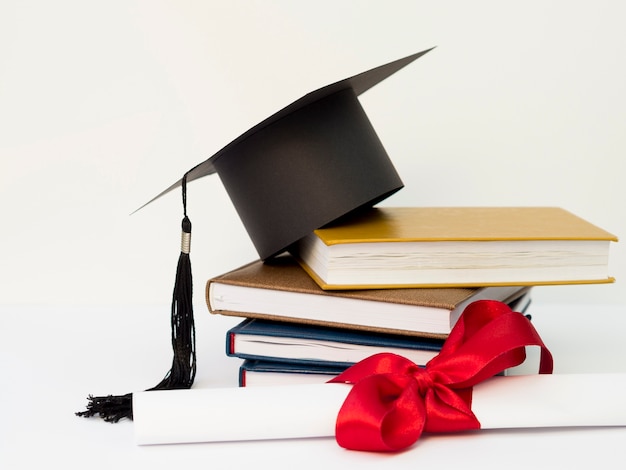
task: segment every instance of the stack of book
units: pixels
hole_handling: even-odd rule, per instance
[[[210,313],[242,317],[242,321],[226,333],[226,354],[241,359],[239,386],[271,384],[324,382],[359,361],[377,352],[396,352],[423,366],[436,355],[465,307],[475,300],[488,299],[506,302],[516,311],[527,312],[532,286],[545,285],[605,283],[614,281],[608,274],[609,247],[615,236],[563,209],[550,207],[386,207],[373,208],[315,231],[296,244],[290,251],[264,261],[258,260],[209,280],[206,286],[206,299]]]

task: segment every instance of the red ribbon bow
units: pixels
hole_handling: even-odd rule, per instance
[[[524,361],[526,357],[525,346],[539,346],[541,350],[539,373],[552,373],[553,358],[527,317],[498,301],[484,300],[474,302],[467,307],[452,330],[438,355],[421,368],[406,358],[390,353],[376,354],[354,365],[329,382],[354,383],[339,412],[336,423],[336,439],[339,445],[347,449],[371,451],[398,451],[415,443],[423,432],[448,432],[479,429],[481,424],[471,410],[472,386]]]

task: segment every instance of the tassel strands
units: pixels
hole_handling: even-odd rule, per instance
[[[193,384],[196,372],[195,327],[193,309],[193,283],[190,259],[191,223],[187,215],[186,206],[186,189],[187,173],[182,180],[182,193],[184,216],[182,221],[181,250],[178,263],[171,307],[171,341],[173,352],[173,358],[171,368],[160,383],[147,390],[189,389]],[[96,397],[89,395],[86,410],[75,413],[78,417],[87,417],[98,416],[108,422],[117,422],[123,418],[132,419],[132,393],[119,396],[108,395]]]
[[[192,276],[190,259],[191,223],[186,213],[186,175],[182,182],[183,194],[184,217],[182,221],[181,248],[177,269],[171,309],[171,316],[172,346],[174,355],[171,369],[161,383],[149,390],[178,389],[190,388],[194,382],[196,370],[195,334],[192,298]]]

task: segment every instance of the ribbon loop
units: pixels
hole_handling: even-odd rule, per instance
[[[336,424],[336,439],[339,445],[347,449],[373,451],[394,451],[403,449],[415,443],[423,432],[451,432],[480,428],[480,422],[471,410],[472,386],[524,361],[526,357],[525,347],[533,345],[541,347],[540,373],[552,373],[553,358],[529,320],[520,313],[512,311],[506,304],[497,301],[483,300],[470,304],[460,317],[438,355],[421,368],[406,358],[390,353],[382,353],[371,356],[349,368],[329,382],[351,383],[353,386],[339,412]]]

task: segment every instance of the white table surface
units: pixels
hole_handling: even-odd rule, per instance
[[[378,454],[347,451],[338,447],[333,438],[152,446],[135,446],[132,421],[110,424],[97,419],[85,419],[74,416],[74,412],[84,409],[87,395],[118,394],[145,389],[155,385],[169,368],[171,353],[169,346],[169,306],[137,307],[110,307],[8,306],[0,306],[0,469],[42,468],[62,465],[66,468],[166,469],[179,468],[377,468],[585,468],[626,468],[626,428],[596,428],[478,431],[459,434],[423,436],[410,450],[395,454]],[[554,356],[556,373],[626,372],[626,305],[556,305],[535,303],[530,307],[534,324]],[[196,305],[198,371],[195,387],[236,387],[239,360],[225,356],[224,333],[238,319],[209,315],[203,305]],[[535,373],[536,355],[531,351],[527,362],[516,373]],[[626,399],[615,406],[626,406]]]

